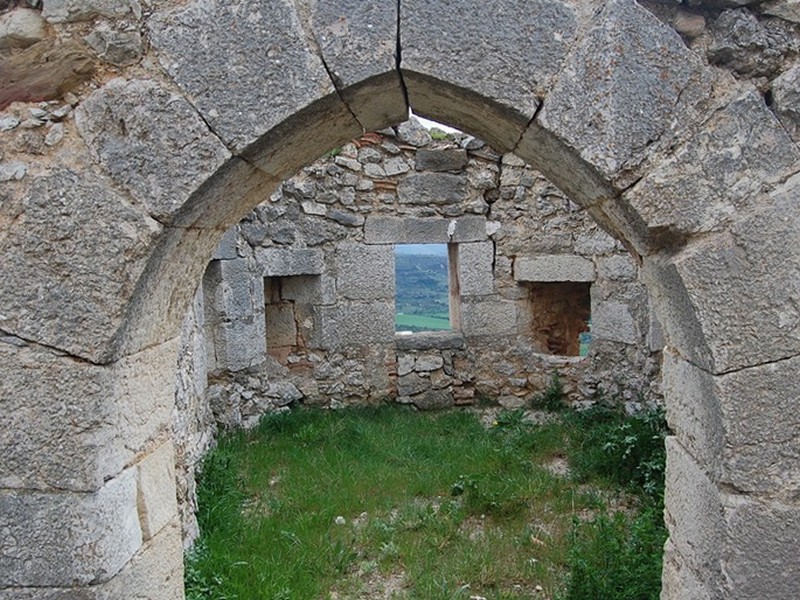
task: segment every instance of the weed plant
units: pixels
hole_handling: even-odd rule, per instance
[[[188,600],[281,600],[383,597],[386,587],[396,586],[393,598],[411,600],[467,599],[475,594],[498,600],[519,600],[533,597],[593,600],[605,598],[657,598],[660,581],[651,595],[621,595],[605,591],[626,586],[622,571],[639,578],[640,588],[651,584],[644,557],[638,556],[642,569],[634,572],[630,567],[637,555],[655,549],[660,566],[661,540],[640,521],[649,509],[618,517],[604,509],[608,498],[616,497],[609,473],[596,471],[593,460],[580,456],[591,447],[592,429],[588,417],[566,417],[545,425],[531,426],[520,411],[503,411],[488,431],[474,414],[463,412],[423,414],[388,407],[324,412],[300,411],[266,417],[255,431],[226,434],[204,462],[199,484],[201,538],[186,558],[186,588]],[[545,466],[566,454],[583,465],[578,480],[553,474]]]

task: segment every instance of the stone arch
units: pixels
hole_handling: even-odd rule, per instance
[[[332,146],[405,118],[408,109],[467,130],[535,165],[636,254],[666,331],[665,392],[674,437],[668,440],[667,519],[670,531],[664,570],[664,598],[789,598],[799,593],[795,547],[800,528],[797,421],[792,415],[800,340],[797,148],[752,88],[706,66],[684,46],[677,34],[632,0],[589,3],[552,0],[480,3],[471,10],[413,0],[390,6],[319,2],[264,2],[264,6],[202,0],[144,16],[153,48],[146,60],[82,99],[61,165],[36,165],[2,194],[0,253],[12,276],[0,281],[3,421],[0,509],[5,531],[0,542],[0,598],[124,597],[182,598],[180,547],[170,475],[172,450],[167,435],[178,327],[205,264],[224,231],[285,177]]]

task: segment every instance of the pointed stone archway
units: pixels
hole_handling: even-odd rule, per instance
[[[632,0],[481,2],[465,10],[461,4],[402,0],[396,5],[314,0],[246,2],[199,0],[143,16],[152,46],[144,60],[80,99],[66,152],[32,167],[0,194],[0,251],[6,276],[0,280],[0,394],[3,410],[0,419],[0,599],[183,598],[183,584],[169,426],[179,325],[207,262],[223,233],[283,180],[327,150],[362,134],[404,120],[410,105],[416,113],[459,127],[534,165],[628,247],[638,260],[666,333],[664,386],[669,422],[666,517],[671,537],[665,551],[663,599],[788,598],[800,595],[796,542],[800,534],[800,419],[793,416],[800,389],[796,374],[800,361],[800,152],[753,88],[703,64],[670,28]]]

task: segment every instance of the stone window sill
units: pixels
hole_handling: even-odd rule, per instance
[[[424,332],[408,334],[395,334],[395,344],[397,349],[402,350],[425,350],[436,349],[440,350],[464,348],[464,338],[461,332],[455,331],[438,331],[436,332]]]

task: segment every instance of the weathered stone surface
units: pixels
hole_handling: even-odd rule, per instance
[[[373,343],[391,343],[394,338],[394,308],[392,302],[372,302],[370,303],[352,303],[329,306],[315,307],[315,328],[311,346],[328,349],[346,348],[350,346],[362,346]]]
[[[594,264],[591,260],[575,255],[559,254],[557,255],[519,256],[514,263],[514,280],[525,282],[557,282],[561,281],[588,282],[594,281],[596,277]]]
[[[429,132],[416,117],[412,117],[400,123],[396,128],[396,132],[398,140],[409,145],[417,147],[421,147],[430,143],[432,139]]]
[[[243,1],[198,0],[167,13],[157,13],[149,21],[151,41],[158,50],[163,67],[187,93],[212,129],[235,151],[243,150],[260,136],[314,101],[334,92],[334,87],[320,59],[306,44],[306,37],[293,5],[283,2],[271,3],[268,7]],[[197,31],[203,31],[203,37],[198,40]],[[269,102],[264,101],[264,93],[269,94]]]
[[[34,339],[96,362],[107,361],[113,354],[113,339],[122,322],[126,306],[143,269],[149,246],[159,230],[158,225],[133,207],[101,179],[89,173],[78,175],[70,171],[54,169],[53,174],[32,180],[20,202],[6,195],[0,209],[0,221],[9,224],[0,240],[0,255],[7,275],[0,283],[0,328],[27,339]],[[102,248],[102,260],[98,260],[98,248]],[[52,215],[65,215],[55,221]]]
[[[457,331],[440,331],[438,332],[424,332],[411,335],[399,335],[395,337],[395,344],[398,350],[423,350],[440,349],[442,350],[463,348],[465,345],[465,341],[461,332]]]
[[[775,113],[783,126],[795,142],[800,144],[800,64],[782,74],[772,82],[773,106]],[[800,11],[800,3],[798,3],[798,11]]]
[[[282,282],[282,296],[284,299],[306,304],[330,304],[334,303],[336,298],[335,279],[331,276],[324,274],[318,276],[293,276],[285,278]]]
[[[413,204],[450,204],[462,201],[466,193],[466,176],[447,173],[415,173],[406,177],[398,184],[397,192],[400,203]]]
[[[757,597],[767,600],[779,600],[796,597],[800,589],[800,565],[795,557],[797,540],[800,536],[800,509],[794,504],[790,505],[742,497],[733,499],[727,508],[725,516],[730,538],[724,549],[722,559],[725,573],[728,579],[725,597],[740,600],[745,600]]]
[[[172,442],[167,442],[146,456],[136,467],[137,507],[143,539],[148,541],[161,531],[168,523],[176,518],[178,510],[176,498],[175,479],[175,455]]]
[[[712,41],[707,52],[710,62],[731,68],[741,75],[747,77],[772,76],[781,65],[787,55],[797,52],[800,47],[794,31],[784,23],[779,21],[766,24],[762,24],[749,10],[742,8],[725,11],[711,23]]]
[[[800,384],[794,374],[800,364],[800,359],[794,358],[742,370],[720,376],[713,376],[683,360],[673,353],[666,353],[664,369],[664,387],[668,400],[668,416],[680,442],[708,466],[710,474],[719,480],[745,492],[768,492],[774,495],[786,494],[791,495],[800,493],[800,443],[796,432],[800,429],[800,420],[792,408],[800,391]]]
[[[211,363],[210,368],[218,370],[240,371],[264,363],[266,356],[266,340],[265,319],[263,313],[257,313],[250,317],[227,322],[222,322],[214,325],[211,341],[214,359]]]
[[[516,331],[516,308],[512,301],[503,300],[498,297],[491,296],[477,301],[461,301],[461,328],[465,336],[484,336],[488,335],[497,336],[508,335]]]
[[[116,31],[107,26],[100,26],[84,39],[100,58],[111,64],[118,66],[126,66],[137,62],[142,56],[144,48],[141,36],[138,32],[124,32]]]
[[[444,98],[429,97],[416,74],[436,80],[440,80],[489,98],[514,115],[510,120],[518,120],[520,127],[534,115],[541,97],[555,75],[561,71],[565,57],[577,33],[577,18],[572,7],[566,2],[539,0],[533,3],[520,0],[497,2],[481,2],[465,10],[458,4],[444,5],[417,0],[403,3],[400,17],[402,66],[411,104],[417,112],[443,122],[452,122],[492,143],[499,135],[476,130],[475,125],[480,127],[473,115],[459,114],[465,102],[450,103]],[[430,48],[438,48],[436,55],[430,52]],[[478,112],[483,120],[489,114]]]
[[[431,389],[422,392],[411,397],[411,401],[419,410],[433,410],[449,408],[454,405],[453,391],[449,390],[438,390]]]
[[[759,6],[763,14],[778,17],[787,21],[795,23],[800,23],[800,1],[796,0],[768,0]]]
[[[279,303],[265,305],[267,345],[268,350],[281,347],[291,347],[297,345],[297,327],[294,309],[290,303]]]
[[[399,224],[402,238],[398,241],[405,243],[446,243],[450,237],[449,222],[440,218],[412,218],[399,219]]]
[[[626,194],[627,201],[651,229],[665,230],[681,236],[697,232],[705,232],[719,229],[720,225],[748,205],[764,184],[783,180],[800,158],[800,153],[758,95],[751,92],[737,99],[713,117],[697,135],[657,169]]]
[[[16,161],[0,163],[0,183],[10,182],[9,181],[22,179],[27,174],[27,165],[24,163]]]
[[[184,600],[183,556],[180,527],[175,519],[166,526],[151,540],[145,543],[123,570],[110,581],[100,587],[98,600],[113,600],[121,598],[132,600]]]
[[[762,203],[760,208],[747,215],[742,215],[729,233],[717,235],[690,245],[669,263],[649,263],[646,281],[654,283],[654,298],[662,309],[659,313],[670,344],[676,346],[685,357],[711,372],[719,373],[797,355],[800,351],[800,310],[797,305],[800,294],[800,211],[796,198],[800,192],[800,177],[795,177]],[[669,298],[659,289],[658,281],[677,280],[692,293],[685,297],[678,288],[671,288]]]
[[[323,0],[309,3],[310,20],[326,65],[345,101],[367,131],[374,131],[405,119],[408,112],[399,75],[396,70],[397,28],[397,15],[398,5],[391,3],[370,3],[357,0],[335,1]],[[377,88],[385,89],[388,93],[376,93]]]
[[[636,265],[630,256],[615,255],[607,257],[598,257],[597,262],[597,272],[598,278],[619,281],[631,281],[636,278],[638,269]]]
[[[161,221],[170,222],[192,193],[230,157],[230,153],[211,132],[190,104],[183,98],[162,88],[150,81],[114,79],[87,98],[76,111],[76,122],[82,136],[117,182],[126,188],[145,205],[152,216]]]
[[[255,313],[263,311],[264,301],[264,286],[263,281],[254,276],[247,259],[236,258],[231,260],[212,261],[207,268],[203,281],[206,299],[206,305],[220,318],[226,320],[244,319],[250,317]]]
[[[638,339],[636,324],[630,311],[628,305],[619,302],[599,301],[592,304],[592,334],[593,338],[608,340],[629,344],[635,344]]]
[[[697,462],[675,438],[668,437],[666,441],[667,459],[665,501],[665,520],[670,536],[670,542],[688,565],[696,571],[703,573],[703,582],[721,583],[720,559],[726,533],[723,512],[723,504],[719,491]]]
[[[105,484],[97,493],[88,494],[35,492],[6,490],[0,492],[0,512],[3,516],[4,533],[0,540],[0,586],[69,586],[107,580],[120,570],[141,545],[142,540],[136,508],[136,486],[133,470],[129,470]]]
[[[93,59],[83,44],[73,40],[63,41],[46,39],[23,50],[0,59],[0,79],[5,83],[0,89],[0,111],[15,101],[26,102],[59,99],[92,76],[95,67]]]
[[[212,260],[226,260],[238,258],[237,243],[237,231],[231,227],[223,236],[219,244],[212,257]]]
[[[357,244],[342,244],[336,248],[335,259],[337,278],[336,292],[345,298],[353,300],[393,300],[395,295],[395,283],[393,274],[395,269],[394,251],[392,245],[372,246]]]
[[[413,396],[415,395],[431,389],[431,381],[429,377],[423,377],[413,371],[412,373],[399,377],[397,383],[399,396]]]
[[[442,368],[444,364],[444,361],[441,355],[435,354],[437,355],[421,355],[416,358],[414,370],[418,372],[426,372],[435,371]]]
[[[42,15],[48,22],[55,23],[73,22],[90,20],[98,16],[114,19],[132,16],[138,19],[141,15],[141,7],[138,0],[43,0],[43,8]]]
[[[712,600],[712,594],[705,585],[686,563],[669,539],[664,548],[662,579],[662,597],[671,600]]]
[[[456,243],[469,242],[478,242],[488,239],[487,226],[487,219],[483,216],[476,216],[466,215],[449,220],[447,225],[448,241]]]
[[[674,121],[679,114],[682,127],[694,121],[698,104],[706,97],[708,90],[704,68],[698,57],[688,50],[676,32],[661,22],[647,10],[631,0],[610,0],[594,21],[595,25],[582,39],[578,50],[571,57],[556,85],[545,101],[538,120],[543,126],[579,152],[580,156],[609,177],[616,177],[623,171],[634,169],[654,144],[662,143],[675,134]]]
[[[46,25],[39,11],[21,8],[17,9],[5,14],[0,15],[0,50],[6,50],[12,48],[25,48],[43,39],[46,35]]]
[[[450,149],[420,149],[415,156],[415,168],[419,171],[431,171],[435,172],[452,171],[459,171],[463,170],[467,163],[467,157],[466,150],[449,148]]]
[[[494,244],[490,241],[474,243],[464,243],[458,245],[458,260],[457,258],[459,292],[463,295],[487,295],[495,292],[493,267],[494,263]]]
[[[414,370],[415,360],[414,355],[408,354],[402,354],[398,356],[397,363],[397,375],[401,377],[410,373]]]
[[[256,259],[262,270],[263,275],[271,277],[302,275],[320,275],[325,268],[323,251],[312,248],[307,249],[301,248],[292,249],[272,248],[258,248],[255,255]]]

